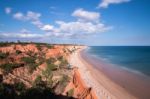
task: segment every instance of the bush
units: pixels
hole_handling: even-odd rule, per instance
[[[50,58],[46,60],[47,65],[48,64],[51,64],[55,62],[57,60],[54,58]]]
[[[46,60],[47,65],[47,69],[54,70],[56,69],[56,65],[53,63],[56,61],[55,58],[50,58]]]
[[[16,53],[17,55],[23,53],[19,50],[16,50]]]
[[[28,64],[34,64],[35,62],[35,58],[31,57],[23,57],[21,60]]]
[[[0,59],[4,59],[8,57],[9,53],[4,53],[0,52]]]
[[[63,57],[62,56],[57,59],[62,63],[60,63],[60,67],[66,67],[68,65],[68,61]]]
[[[23,57],[22,60],[23,61],[28,65],[30,70],[29,70],[31,74],[34,70],[35,70],[38,65],[38,63],[37,65],[35,61],[36,59],[32,57]]]
[[[47,44],[46,43],[46,47],[50,49],[53,48],[53,45]]]
[[[5,47],[9,45],[9,43],[7,42],[0,42],[0,47]]]
[[[71,89],[67,92],[67,96],[70,97],[72,97],[74,94],[74,89],[73,88]]]
[[[60,84],[65,87],[69,81],[70,79],[68,75],[63,75],[61,81],[60,79]]]
[[[37,76],[34,82],[33,86],[36,87],[44,87],[44,83],[45,84],[42,80],[42,78],[39,74],[39,76]]]
[[[38,64],[34,63],[36,64],[28,64],[29,70],[30,73],[34,73],[33,72],[38,66]]]
[[[0,67],[1,68],[3,69],[7,72],[11,72],[11,70],[20,66],[20,64],[16,63],[5,63],[7,64],[2,64]]]
[[[23,92],[25,89],[25,87],[24,83],[20,82],[16,83],[14,85],[16,91]]]
[[[56,65],[51,63],[52,64],[47,64],[47,69],[50,69],[52,71],[57,69]]]

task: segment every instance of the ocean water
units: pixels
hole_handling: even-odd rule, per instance
[[[125,68],[135,72],[135,71],[142,74],[146,75],[150,77],[150,46],[92,46],[87,49],[87,52],[94,56],[95,56],[103,61],[120,67],[125,69]]]

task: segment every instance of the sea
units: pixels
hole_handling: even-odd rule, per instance
[[[115,65],[116,66],[118,66],[124,69],[126,69],[134,72],[143,74],[149,77],[150,77],[150,46],[91,46],[87,48],[86,52],[90,54],[92,56],[98,59],[99,59],[104,62]]]

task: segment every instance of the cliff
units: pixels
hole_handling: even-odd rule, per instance
[[[96,95],[95,94],[92,89],[87,87],[81,78],[77,68],[70,68],[67,60],[68,60],[71,54],[78,49],[78,46],[70,45],[55,45],[32,43],[33,44],[28,43],[22,44],[15,43],[11,44],[5,44],[8,46],[1,46],[0,49],[0,93],[4,93],[0,94],[0,98],[6,98],[12,97],[11,95],[18,98],[23,97],[27,98],[30,96],[27,94],[33,94],[27,92],[33,90],[38,94],[36,95],[41,95],[37,98],[37,99],[41,99],[41,97],[40,96],[44,95],[42,98],[47,96],[50,97],[54,96],[57,99],[56,96],[62,97],[58,99],[66,98],[65,99],[69,98],[84,99],[97,99]],[[2,96],[4,95],[2,94],[10,92],[10,96]],[[35,95],[29,95],[33,97],[32,99],[35,98]],[[45,91],[48,91],[49,94],[45,94]]]
[[[65,90],[64,94],[69,94],[67,93],[71,90],[73,90],[74,94],[73,95],[74,98],[81,99],[97,99],[97,97],[93,90],[91,89],[93,88],[88,88],[81,78],[79,71],[78,73],[78,68],[74,68],[73,71],[73,76],[72,80],[68,85]]]

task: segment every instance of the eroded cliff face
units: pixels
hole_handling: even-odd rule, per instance
[[[79,99],[97,99],[97,97],[93,90],[91,89],[93,88],[88,88],[85,84],[81,78],[79,71],[78,73],[78,68],[74,68],[73,71],[73,77],[71,81],[66,88],[64,94],[69,94],[67,93],[71,90],[73,90],[73,97]]]
[[[64,96],[81,99],[97,99],[96,95],[95,94],[92,89],[87,87],[81,78],[77,68],[71,69],[73,68],[68,67],[69,64],[68,64],[67,60],[69,60],[70,54],[77,50],[79,48],[72,45],[55,45],[51,46],[47,45],[25,44],[26,45],[18,44],[10,44],[12,45],[0,47],[1,58],[0,61],[0,75],[2,75],[2,83],[12,85],[19,82],[23,83],[25,85],[26,89],[32,88],[36,86],[44,88],[42,87],[44,83],[46,87],[53,89],[56,95],[60,95],[60,94]],[[13,66],[10,69],[9,66]],[[32,72],[29,70],[32,69]]]

